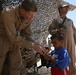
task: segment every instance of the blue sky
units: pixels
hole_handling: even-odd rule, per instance
[[[74,11],[69,11],[67,15],[67,17],[71,18],[72,19],[75,26],[76,28],[76,9],[72,10]],[[63,0],[70,3],[71,4],[75,5],[76,7],[76,0]]]

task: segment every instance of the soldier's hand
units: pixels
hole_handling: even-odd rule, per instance
[[[51,55],[47,54],[46,55],[45,53],[44,58],[49,61],[50,59],[51,61]]]
[[[45,48],[40,45],[35,43],[33,45],[33,49],[42,55],[48,54],[46,53],[48,52],[44,49]]]

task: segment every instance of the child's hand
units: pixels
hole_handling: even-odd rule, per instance
[[[44,58],[49,61],[50,59],[51,61],[51,55],[47,54],[46,55],[45,53]]]
[[[56,61],[54,57],[53,57],[49,54],[45,54],[44,57],[47,61],[50,61],[50,59],[52,63],[55,64],[56,64]]]

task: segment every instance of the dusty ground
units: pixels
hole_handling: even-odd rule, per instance
[[[34,66],[30,69],[28,71],[27,75],[51,75],[50,68],[46,68],[46,66],[42,66],[40,69],[39,67],[37,71],[37,68],[39,66],[41,65],[41,61],[40,60],[37,64],[37,67],[36,66],[35,68],[35,72],[34,70]]]

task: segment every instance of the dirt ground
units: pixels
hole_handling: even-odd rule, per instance
[[[43,66],[39,68],[36,68],[39,67],[41,65],[41,61],[40,60],[37,64],[37,67],[33,68],[35,67],[33,65],[28,71],[27,75],[51,75],[51,73],[50,68],[46,68],[46,66]]]
[[[30,70],[32,71],[29,70],[27,74],[28,75],[51,75],[50,68],[42,67],[37,70],[39,71]]]

